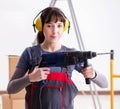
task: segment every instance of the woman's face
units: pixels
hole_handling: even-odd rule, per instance
[[[44,41],[48,43],[57,43],[61,37],[63,33],[64,26],[63,22],[59,21],[59,19],[56,23],[54,20],[48,23],[45,23],[43,29],[43,33],[45,37],[45,40]]]

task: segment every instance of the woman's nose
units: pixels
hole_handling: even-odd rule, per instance
[[[56,26],[54,26],[53,29],[53,33],[56,33],[58,30]]]

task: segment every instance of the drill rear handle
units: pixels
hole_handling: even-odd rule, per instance
[[[88,60],[86,58],[84,61],[84,68],[88,67],[89,65],[88,64]],[[85,80],[86,84],[90,84],[91,82],[90,78],[85,78]]]

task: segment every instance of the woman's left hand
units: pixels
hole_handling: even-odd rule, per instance
[[[96,74],[94,68],[91,66],[87,66],[89,67],[86,67],[81,70],[84,77],[85,78],[94,78]]]

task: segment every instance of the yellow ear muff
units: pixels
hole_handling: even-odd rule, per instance
[[[66,31],[69,27],[70,25],[68,20],[67,18],[65,22],[64,31]]]
[[[35,25],[37,30],[40,31],[42,31],[42,22],[40,17],[38,18],[37,19]]]

